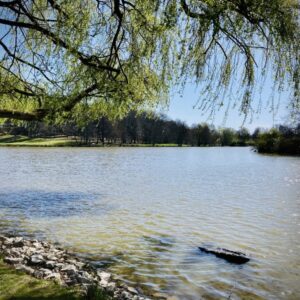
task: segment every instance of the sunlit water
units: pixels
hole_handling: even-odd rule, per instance
[[[0,148],[0,231],[34,235],[61,243],[118,275],[128,282],[142,288],[146,291],[159,291],[185,299],[300,299],[300,158],[257,155],[248,148],[100,148],[60,149]],[[233,265],[211,255],[200,253],[196,247],[204,243],[245,252],[253,258],[250,262],[241,266]]]

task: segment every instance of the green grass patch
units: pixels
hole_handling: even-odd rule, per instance
[[[0,258],[0,300],[7,300],[18,299],[22,300],[29,299],[39,299],[76,300],[83,299],[83,296],[79,292],[78,288],[69,288],[63,287],[52,281],[40,280],[16,270],[10,266],[6,265]]]
[[[4,136],[0,136],[0,146],[28,147],[76,147],[85,146],[84,144],[80,144],[74,139],[69,138],[65,137],[40,138],[31,138],[24,136],[2,135]],[[134,144],[118,144],[120,143],[114,144],[92,144],[88,146],[97,147],[120,147],[118,146],[125,147],[179,147],[177,144],[142,144],[138,143]],[[182,145],[181,147],[188,147],[188,145]]]
[[[15,270],[12,266],[6,265],[0,257],[0,300],[41,300],[45,299],[52,300],[109,300],[113,299],[105,292],[95,287],[90,288],[87,295],[83,295],[80,291],[79,287],[64,287],[54,282],[55,281],[37,279],[22,272]]]
[[[3,136],[0,136],[0,146],[16,146],[23,147],[21,146],[32,147],[55,147],[74,146],[78,144],[75,140],[66,138],[66,137],[43,138],[29,138],[25,136],[16,136],[7,135]]]

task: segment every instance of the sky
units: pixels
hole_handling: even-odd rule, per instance
[[[288,117],[288,96],[286,92],[281,95],[281,100],[277,103],[277,107],[276,111],[272,111],[268,102],[272,89],[272,81],[268,78],[265,83],[262,94],[263,104],[260,112],[253,114],[252,118],[250,117],[243,123],[244,119],[244,115],[241,115],[238,110],[238,107],[230,109],[227,117],[225,120],[225,109],[218,111],[213,120],[209,119],[209,114],[203,114],[198,108],[193,108],[199,98],[199,91],[197,92],[195,85],[191,84],[187,85],[182,95],[176,93],[171,97],[168,109],[160,110],[172,119],[176,120],[178,119],[185,122],[189,125],[205,122],[213,125],[217,127],[228,127],[236,129],[243,127],[247,128],[253,132],[258,127],[267,129],[271,128],[275,125],[287,123]],[[253,99],[253,107],[255,108],[259,106],[259,101],[258,97]]]

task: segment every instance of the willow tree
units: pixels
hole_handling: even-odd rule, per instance
[[[268,71],[272,73],[276,87],[280,90],[288,84],[293,92],[290,99],[295,107],[299,104],[299,8],[298,0],[83,0],[1,0],[0,8],[0,117],[24,120],[58,119],[70,116],[82,115],[89,117],[100,115],[119,116],[131,110],[148,109],[162,102],[167,102],[170,89],[175,86],[183,86],[188,81],[192,81],[201,86],[201,109],[212,109],[224,104],[224,93],[231,93],[239,102],[240,110],[246,114],[251,110],[254,89]]]

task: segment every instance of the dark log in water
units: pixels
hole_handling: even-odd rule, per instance
[[[244,253],[233,251],[227,249],[221,248],[212,248],[202,247],[198,247],[200,250],[204,252],[209,254],[213,254],[218,257],[224,259],[229,262],[237,264],[243,264],[249,261],[250,259]]]

